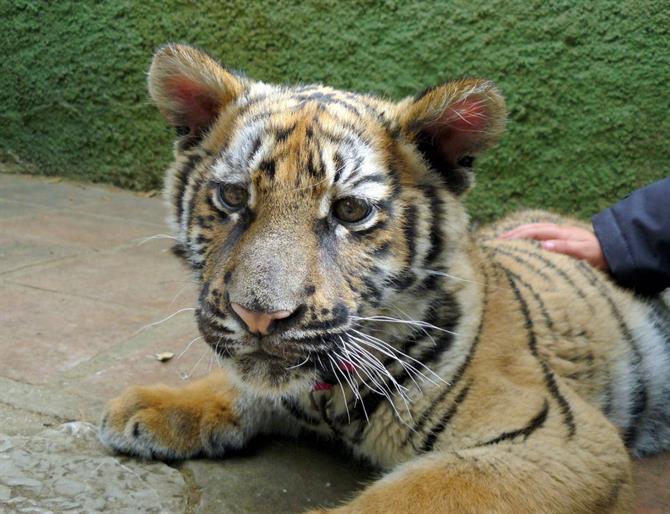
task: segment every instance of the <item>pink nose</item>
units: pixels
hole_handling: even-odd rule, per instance
[[[293,312],[283,310],[269,313],[251,311],[236,303],[231,303],[231,307],[240,318],[244,321],[250,332],[254,333],[258,333],[262,335],[268,335],[270,332],[270,327],[273,321],[283,319],[289,317]]]

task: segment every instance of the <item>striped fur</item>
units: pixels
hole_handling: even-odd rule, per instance
[[[165,458],[221,455],[261,432],[294,432],[299,428],[339,439],[355,453],[389,472],[350,502],[329,512],[346,513],[465,512],[563,513],[630,512],[632,498],[627,446],[634,455],[648,455],[670,448],[670,313],[668,294],[647,302],[615,286],[604,274],[568,257],[544,252],[533,242],[496,239],[503,231],[530,221],[576,222],[538,211],[520,213],[471,233],[461,197],[472,184],[472,158],[496,142],[504,127],[505,105],[492,83],[474,80],[450,82],[398,103],[315,85],[286,87],[257,83],[229,72],[198,50],[174,44],[159,51],[150,70],[150,92],[161,110],[178,129],[174,163],[167,174],[166,195],[180,254],[203,283],[196,316],[203,336],[220,357],[225,369],[185,389],[133,388],[111,403],[101,425],[101,438],[109,446],[128,453]],[[231,299],[260,311],[289,310],[296,314],[263,339],[248,334],[230,308]],[[370,214],[358,223],[346,224],[334,219],[333,207],[341,198],[357,198],[371,206]],[[233,212],[219,196],[222,183],[240,186],[248,190],[248,206]]]

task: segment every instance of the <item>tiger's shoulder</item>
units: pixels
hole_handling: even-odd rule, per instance
[[[515,213],[475,231],[474,236],[482,253],[482,264],[501,278],[499,282],[511,288],[516,302],[506,308],[520,312],[525,319],[525,328],[537,354],[560,380],[602,413],[619,428],[625,442],[635,455],[648,455],[670,448],[670,371],[670,294],[667,290],[656,298],[643,298],[618,285],[610,275],[572,257],[543,249],[538,241],[519,239],[501,239],[500,235],[521,225],[529,223],[548,223],[581,227],[592,231],[588,224],[573,218],[539,210],[528,210]],[[509,318],[498,316],[495,322],[508,325]]]

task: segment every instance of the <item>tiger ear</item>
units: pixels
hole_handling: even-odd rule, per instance
[[[148,73],[148,89],[153,100],[163,114],[176,129],[179,136],[186,136],[192,140],[198,140],[212,125],[224,107],[242,94],[246,86],[245,80],[228,71],[212,58],[200,50],[186,45],[168,44],[157,51],[154,57]]]
[[[415,142],[419,150],[430,166],[443,177],[448,188],[456,194],[461,194],[468,190],[474,181],[472,167],[475,156],[495,144],[504,131],[506,112],[504,100],[492,82],[480,80],[456,80],[427,90],[416,97],[407,99],[398,104],[398,119],[401,129],[410,140]]]

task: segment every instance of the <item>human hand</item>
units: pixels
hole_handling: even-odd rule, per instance
[[[608,266],[603,254],[601,246],[594,233],[586,229],[570,226],[561,226],[549,223],[535,223],[523,225],[501,235],[501,239],[530,239],[541,241],[543,248],[549,251],[565,254],[586,261],[596,268],[607,271]]]

